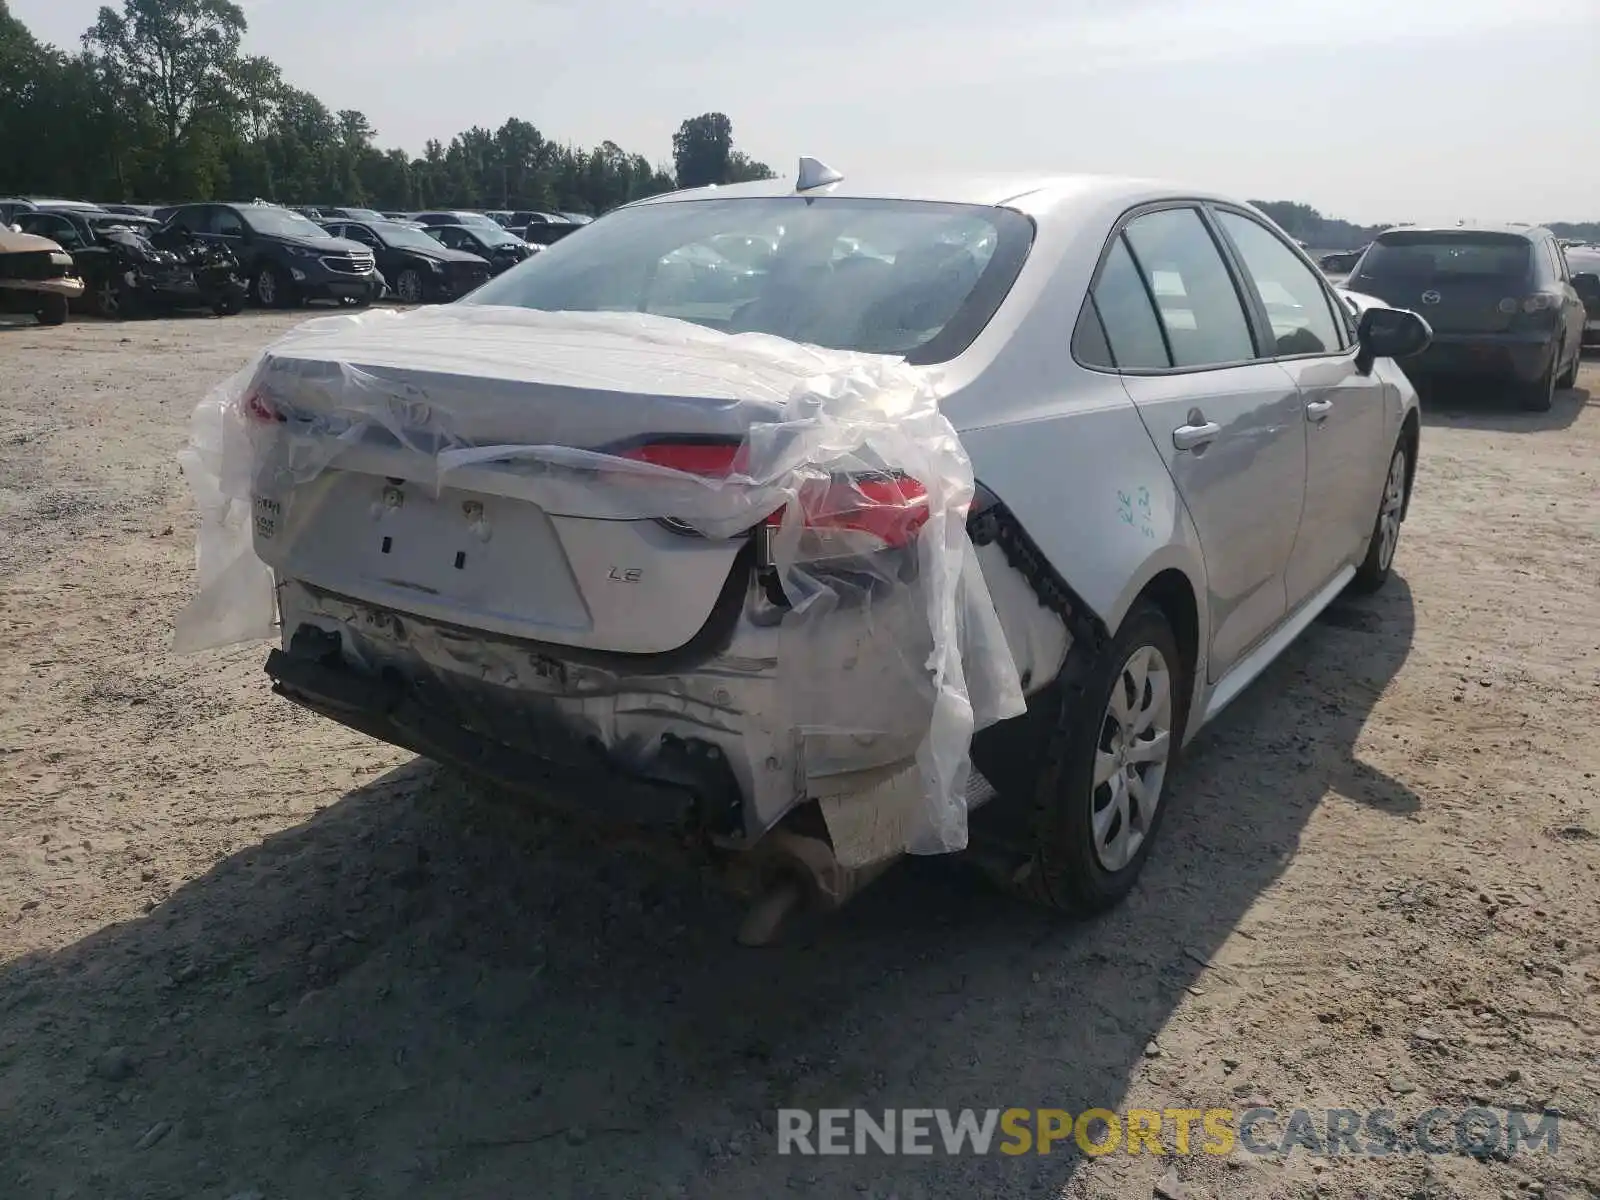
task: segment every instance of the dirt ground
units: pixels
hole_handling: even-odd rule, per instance
[[[1418,490],[1390,587],[1376,598],[1339,603],[1196,744],[1170,785],[1172,810],[1142,886],[1122,909],[1092,923],[1062,924],[1011,905],[954,863],[900,866],[845,910],[767,951],[736,948],[737,907],[711,879],[671,858],[562,823],[296,709],[269,694],[260,644],[183,659],[168,652],[173,616],[192,589],[193,512],[174,458],[196,399],[296,317],[251,313],[238,318],[0,327],[0,1198],[643,1197],[1277,1197],[1600,1197],[1600,362],[1544,416],[1521,414],[1495,394],[1441,396],[1427,413]],[[1559,1151],[1484,1158],[1256,1156],[779,1157],[773,1132],[777,1107],[1242,1107],[1395,1109],[1402,1123],[1434,1105],[1558,1112]]]

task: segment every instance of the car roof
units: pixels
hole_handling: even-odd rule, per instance
[[[964,204],[1014,208],[1039,220],[1075,219],[1086,212],[1119,202],[1125,207],[1170,198],[1199,199],[1231,204],[1241,203],[1235,197],[1174,181],[1114,175],[1035,173],[976,173],[912,174],[869,170],[846,175],[838,182],[797,192],[793,177],[668,192],[630,202],[626,208],[714,199],[758,197],[820,197]]]
[[[1514,224],[1476,223],[1463,225],[1402,225],[1380,232],[1375,240],[1381,239],[1391,234],[1458,235],[1486,234],[1513,235],[1530,239],[1551,234],[1545,227]]]

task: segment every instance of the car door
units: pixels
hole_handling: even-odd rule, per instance
[[[1357,369],[1353,327],[1346,310],[1316,273],[1275,231],[1241,210],[1218,207],[1212,210],[1227,247],[1233,252],[1262,337],[1270,339],[1271,351],[1299,388],[1306,434],[1306,485],[1304,509],[1285,575],[1288,606],[1291,611],[1313,596],[1344,567],[1358,562],[1370,538],[1394,438],[1398,434],[1399,396],[1375,374]]]
[[[1197,205],[1181,204],[1136,212],[1113,239],[1104,256],[1091,297],[1110,356],[1170,472],[1198,532],[1205,560],[1210,618],[1209,678],[1218,680],[1284,619],[1287,609],[1284,573],[1298,526],[1305,481],[1305,441],[1298,389],[1280,365],[1261,358],[1245,305],[1219,245]]]

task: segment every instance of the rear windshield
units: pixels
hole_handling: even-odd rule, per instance
[[[544,310],[650,312],[730,332],[760,332],[834,349],[905,356],[915,362],[941,362],[959,353],[985,325],[1014,281],[1032,241],[1033,223],[1017,212],[984,206],[834,198],[762,197],[663,203],[618,210],[493,281],[462,303],[517,306]]]
[[[1529,274],[1531,246],[1527,239],[1513,234],[1419,232],[1384,235],[1373,243],[1361,261],[1359,271],[1361,278],[1431,281],[1483,279],[1523,281]]]

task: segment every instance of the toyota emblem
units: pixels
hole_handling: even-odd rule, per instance
[[[1439,292],[1435,290],[1431,290],[1423,292],[1420,298],[1423,304],[1436,304],[1440,302],[1442,298]]]

